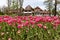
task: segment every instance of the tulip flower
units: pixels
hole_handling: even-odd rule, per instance
[[[20,24],[20,25],[17,26],[17,28],[22,28],[24,26]]]
[[[32,25],[35,24],[35,21],[31,21],[30,19],[30,22]]]
[[[29,21],[27,21],[23,23],[24,26],[28,26],[29,25]]]
[[[44,26],[41,24],[37,24],[38,27],[41,28]]]

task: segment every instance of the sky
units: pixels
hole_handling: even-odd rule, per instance
[[[42,9],[45,9],[45,6],[43,2],[45,1],[43,0],[24,0],[23,7],[24,8],[28,5],[30,5],[34,8],[38,6]],[[0,0],[0,7],[7,6],[7,0]]]

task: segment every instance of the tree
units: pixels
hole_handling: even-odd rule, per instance
[[[18,0],[12,0],[11,5],[11,9],[17,9],[18,7]]]
[[[60,1],[59,0],[55,0],[55,11],[54,16],[56,16],[57,12],[57,5],[60,4]]]
[[[11,0],[8,0],[8,11],[9,13],[11,2]]]
[[[13,9],[13,10],[17,9],[17,11],[18,15],[22,14],[22,10],[23,0],[8,0],[8,9]],[[18,10],[20,6],[20,13],[18,13]]]
[[[47,9],[50,13],[50,15],[51,15],[53,7],[53,0],[45,0],[44,3],[45,4]]]
[[[57,12],[57,0],[55,0],[55,9],[54,16],[56,16]]]
[[[59,3],[60,5],[60,0],[45,0],[44,4],[45,3],[46,4],[46,8],[47,8],[49,12],[54,14],[55,17],[57,13],[57,7]],[[55,10],[54,11],[54,12],[51,11]],[[54,2],[53,3],[53,1],[54,1]]]
[[[20,14],[17,15],[22,15],[22,11],[23,1],[25,0],[19,0],[20,10]]]
[[[0,10],[0,15],[4,15],[4,12],[2,11],[4,11],[1,7]]]

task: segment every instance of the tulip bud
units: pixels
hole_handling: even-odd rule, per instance
[[[42,27],[45,29],[47,29],[47,27],[45,26]]]
[[[4,32],[2,32],[1,34],[3,37],[4,33]]]
[[[34,28],[34,25],[32,25],[32,28]]]
[[[25,31],[28,32],[28,30]]]
[[[12,38],[8,38],[8,40],[12,40]]]
[[[19,35],[21,31],[19,30],[17,32]]]

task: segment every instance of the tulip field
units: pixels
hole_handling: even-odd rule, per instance
[[[0,16],[0,40],[60,40],[60,16],[17,16],[13,17],[9,16]]]

